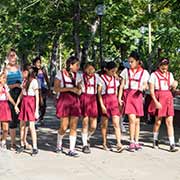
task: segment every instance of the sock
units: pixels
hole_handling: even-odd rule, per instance
[[[37,149],[37,143],[33,143],[33,149]]]
[[[70,142],[70,151],[75,151],[76,137],[77,136],[69,136]]]
[[[131,142],[132,144],[136,142],[134,140],[130,140],[130,144]]]
[[[174,145],[175,143],[174,136],[173,136],[169,137],[169,139],[170,145]]]
[[[153,139],[154,141],[159,139],[158,138],[159,133],[157,132],[153,132]]]
[[[2,140],[1,143],[2,147],[4,145],[6,145],[6,140]]]
[[[82,138],[83,146],[87,146],[87,144],[88,134],[86,133],[82,133]]]
[[[139,141],[135,141],[135,144],[139,144]]]
[[[64,135],[59,135],[61,134],[57,133],[57,147],[61,148],[62,146],[62,140]]]

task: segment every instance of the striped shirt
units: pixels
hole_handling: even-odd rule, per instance
[[[22,74],[20,70],[16,70],[18,71],[8,71],[7,76],[7,85],[12,85],[18,83],[20,83],[21,85],[22,81]]]

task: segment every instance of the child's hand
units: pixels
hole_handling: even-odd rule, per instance
[[[105,106],[103,104],[102,106],[101,109],[102,107],[102,112],[103,114],[107,114],[107,110]]]
[[[35,119],[38,119],[39,117],[39,111],[37,109],[35,112]]]
[[[119,105],[122,106],[123,106],[123,102],[124,104],[123,100],[120,99],[119,101]]]
[[[178,85],[178,81],[174,80],[173,84],[172,85],[172,89],[176,90],[174,89],[176,89]]]
[[[16,113],[18,114],[20,111],[17,105],[15,105],[14,108]]]
[[[160,102],[157,102],[155,103],[156,109],[162,109],[162,106]]]
[[[76,94],[79,95],[81,94],[81,89],[80,89],[76,87],[71,90]]]

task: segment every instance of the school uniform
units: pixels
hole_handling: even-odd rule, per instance
[[[162,109],[156,109],[154,101],[152,100],[148,108],[148,112],[153,115],[160,117],[174,116],[174,111],[173,98],[172,94],[170,90],[171,85],[173,84],[174,80],[173,74],[169,72],[168,71],[164,77],[160,70],[156,70],[156,71],[152,73],[150,77],[149,82],[150,83],[154,84],[155,94],[155,95],[157,99],[160,103],[162,105]]]
[[[6,95],[9,90],[7,86],[4,86],[2,90],[2,92],[0,92],[0,122],[8,122],[12,120],[10,108],[8,102],[7,95]]]
[[[94,74],[93,76],[88,76],[87,74],[83,73],[82,73],[80,79],[82,82],[82,93],[80,97],[80,99],[81,115],[84,117],[96,117],[98,116],[97,99],[97,86],[102,84],[99,76],[98,74]]]
[[[77,94],[70,92],[61,92],[59,96],[59,98],[57,102],[56,109],[56,114],[58,118],[65,117],[73,116],[78,117],[81,115],[80,104],[79,96]],[[66,88],[72,88],[76,86],[77,84],[77,76],[79,76],[79,73],[73,73],[73,80],[70,78],[67,72],[68,71],[63,70],[58,72],[56,76],[57,79],[60,80],[60,86]]]
[[[124,114],[134,114],[137,116],[142,116],[144,115],[143,106],[143,95],[141,91],[139,91],[139,89],[143,84],[144,82],[148,82],[149,77],[149,73],[145,70],[142,68],[138,68],[136,72],[134,72],[130,69],[125,69],[121,72],[120,76],[125,80],[125,83],[123,95],[124,109]]]
[[[103,116],[107,116],[109,118],[113,116],[120,116],[119,105],[118,99],[117,96],[117,89],[119,85],[119,80],[115,80],[117,79],[113,76],[111,77],[105,74],[103,74],[102,76],[101,74],[102,84],[102,99],[105,106],[107,110],[107,114],[104,114],[101,112],[102,117]]]
[[[25,91],[27,90],[23,87],[22,88],[22,91],[23,95],[20,109],[20,113],[18,119],[21,121],[34,121],[36,120],[35,116],[36,102],[35,94],[35,90],[39,90],[37,89],[39,88],[37,79],[33,79],[30,84],[29,87],[28,91]],[[23,81],[23,85],[24,87],[24,85],[26,82],[26,80]]]

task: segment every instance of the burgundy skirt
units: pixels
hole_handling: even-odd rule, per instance
[[[76,117],[80,117],[81,115],[80,105],[80,101],[78,95],[74,94],[75,93],[71,93],[67,92],[69,93],[61,93],[57,102],[56,111],[56,115],[58,118],[65,117],[73,116]]]
[[[11,121],[12,117],[11,118],[11,113],[9,105],[7,100],[3,100],[5,101],[0,101],[0,122],[7,122]]]
[[[148,108],[148,112],[152,115],[154,115],[160,117],[174,116],[174,108],[173,97],[171,91],[167,91],[169,90],[165,91],[155,91],[155,95],[157,99],[161,104],[162,105],[162,109],[156,109],[154,101],[152,100]]]
[[[118,99],[116,94],[104,94],[106,95],[102,95],[103,102],[107,110],[107,114],[103,114],[101,110],[101,115],[103,116],[107,116],[109,118],[113,116],[120,116],[121,114],[120,115],[119,104]]]
[[[20,112],[18,119],[22,121],[33,121],[37,120],[35,118],[35,97],[33,96],[23,96],[21,105]]]
[[[124,114],[134,114],[139,117],[144,116],[143,103],[143,96],[142,92],[135,90],[124,90],[123,96],[124,106]]]
[[[98,115],[97,102],[97,98],[96,94],[87,94],[83,93],[80,98],[81,116],[82,115],[84,117],[97,117]]]

